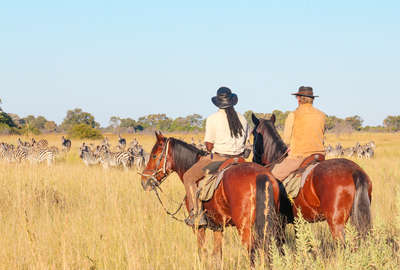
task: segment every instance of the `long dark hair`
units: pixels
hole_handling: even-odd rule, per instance
[[[244,129],[240,121],[236,112],[233,107],[232,105],[231,107],[225,108],[225,110],[227,117],[231,135],[232,139],[233,137],[238,138],[239,136],[243,136],[244,130]]]

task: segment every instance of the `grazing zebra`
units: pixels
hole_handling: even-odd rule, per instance
[[[126,170],[132,166],[134,158],[131,153],[127,151],[115,152],[111,152],[108,148],[104,147],[100,147],[98,150],[100,162],[102,164],[103,168],[113,167],[117,167],[122,166]]]
[[[71,140],[67,139],[63,136],[62,137],[62,147],[63,151],[69,152],[71,147]]]
[[[50,149],[46,148],[41,148],[37,147],[37,148],[32,147],[28,149],[27,154],[27,159],[32,163],[41,163],[45,161],[46,161],[49,166],[54,162],[55,158],[55,154]]]
[[[355,147],[351,147],[347,148],[344,148],[342,152],[342,155],[347,157],[351,157],[355,155],[356,154],[356,150]]]
[[[32,141],[31,146],[34,147],[40,148],[44,149],[44,148],[48,147],[48,141],[46,139],[42,139],[38,141],[37,141],[33,138],[30,140]]]
[[[143,170],[145,167],[149,159],[150,155],[144,151],[143,147],[140,145],[138,144],[133,147],[128,148],[128,150],[134,158],[134,163],[137,170]]]
[[[118,137],[119,136],[118,144],[118,148],[122,151],[124,151],[126,146],[126,139],[121,137],[119,133]]]
[[[94,153],[84,142],[80,148],[80,158],[82,159],[86,166],[98,164],[100,161],[99,156]]]

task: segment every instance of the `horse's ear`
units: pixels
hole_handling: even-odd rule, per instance
[[[276,118],[275,114],[272,114],[270,118],[270,121],[275,125]]]
[[[256,127],[257,126],[258,126],[260,122],[260,121],[253,112],[252,115],[252,120]]]
[[[165,138],[164,137],[161,133],[162,132],[157,132],[156,130],[155,134],[157,138],[157,141],[161,141]]]

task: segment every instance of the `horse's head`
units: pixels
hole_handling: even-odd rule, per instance
[[[162,135],[161,132],[155,132],[156,138],[157,139],[155,145],[154,145],[150,154],[149,160],[143,172],[142,171],[141,183],[144,190],[149,191],[153,189],[162,183],[172,171],[171,167],[172,163],[170,144],[171,144],[170,138],[167,138]]]
[[[273,113],[270,119],[259,119],[252,113],[252,120],[255,126],[252,133],[254,137],[253,150],[253,161],[259,164],[266,165],[276,160],[281,157],[278,155],[284,155],[287,149],[286,145],[283,142],[275,126],[276,117]]]

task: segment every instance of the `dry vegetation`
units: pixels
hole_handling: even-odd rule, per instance
[[[196,242],[191,229],[167,216],[158,203],[154,194],[144,192],[139,183],[139,178],[135,171],[126,172],[116,169],[104,170],[100,167],[85,167],[78,157],[79,141],[72,141],[72,151],[66,155],[59,157],[55,166],[20,164],[0,164],[0,263],[0,269],[211,269],[213,265],[212,259],[202,262],[198,261]],[[371,160],[356,160],[369,174],[373,182],[372,210],[374,221],[374,229],[366,241],[359,243],[353,230],[349,225],[346,236],[347,246],[334,248],[326,223],[305,224],[299,219],[297,239],[294,234],[294,226],[290,225],[287,230],[286,256],[279,256],[275,248],[271,249],[274,261],[273,269],[398,269],[400,262],[399,252],[400,235],[400,136],[393,134],[366,134],[362,133],[339,137],[329,134],[328,143],[342,142],[346,146],[353,145],[356,141],[367,142],[373,139],[377,143],[376,157]],[[225,232],[223,269],[248,269],[248,259],[235,230],[230,228]],[[175,208],[184,195],[183,186],[176,176],[171,176],[165,184],[163,196],[169,208]],[[154,142],[154,135],[138,135],[138,139],[148,152]],[[61,135],[46,135],[51,145],[60,145]],[[0,137],[0,141],[16,143],[17,137]],[[175,135],[189,142],[192,135]],[[258,263],[256,269],[263,269],[262,264]],[[126,136],[129,143],[134,136]],[[116,142],[116,137],[111,137],[111,142]]]

